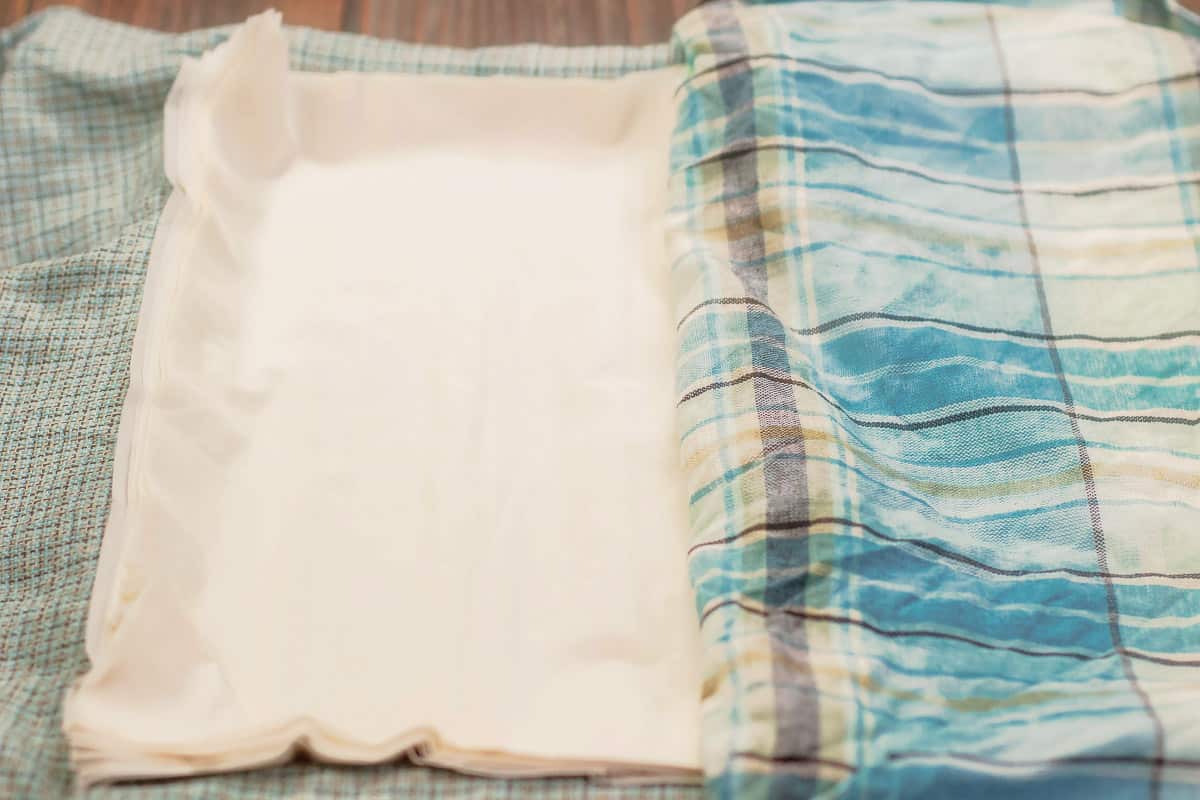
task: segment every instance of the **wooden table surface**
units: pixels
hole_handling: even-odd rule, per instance
[[[343,30],[408,41],[468,47],[509,44],[532,41],[561,45],[611,44],[650,44],[667,40],[674,21],[701,0],[0,0],[0,26],[8,25],[27,14],[55,4],[74,5],[98,16],[131,24],[168,31],[180,31],[239,22],[262,9],[274,7],[283,12],[285,23],[331,30]]]

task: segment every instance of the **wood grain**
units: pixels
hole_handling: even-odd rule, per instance
[[[172,32],[236,23],[265,8],[274,7],[283,12],[285,23],[331,30],[343,30],[415,42],[466,47],[512,44],[533,41],[558,45],[647,44],[668,40],[673,22],[701,0],[203,0],[0,0],[0,24],[7,25],[26,14],[57,4],[70,4],[107,19]]]
[[[0,0],[0,27],[7,26],[17,21],[27,13],[29,5],[28,0]]]
[[[272,7],[282,10],[286,22],[290,24],[337,30],[341,26],[342,8],[341,0],[206,0],[202,2],[190,2],[186,0],[64,0],[30,0],[30,10],[35,11],[54,5],[73,5],[94,15],[125,23],[167,31],[175,32],[240,22],[253,13]]]
[[[344,0],[346,28],[377,36],[444,45],[471,46],[501,45],[532,41],[563,45],[611,44],[646,44],[668,40],[674,20],[696,4],[696,0],[546,0],[534,3],[527,0],[450,0],[414,2],[396,2],[392,0]]]
[[[424,43],[469,47],[536,41],[559,45],[612,44],[644,44],[666,41],[675,20],[703,0],[0,0],[0,27],[12,24],[27,14],[55,4],[68,4],[116,21],[173,32],[239,22],[251,14],[272,6],[282,11],[288,24],[357,32]],[[1184,6],[1200,13],[1200,0],[1180,0]]]

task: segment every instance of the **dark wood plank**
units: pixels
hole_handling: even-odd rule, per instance
[[[29,0],[0,0],[0,27],[5,27],[16,22],[29,12]]]
[[[675,20],[700,0],[542,0],[536,3],[525,0],[346,0],[345,27],[375,36],[451,46],[486,46],[533,42],[561,45],[618,44],[650,44],[667,40]]]
[[[7,24],[32,11],[63,2],[108,19],[171,32],[236,23],[265,8],[274,7],[282,11],[287,24],[333,30],[349,30],[381,37],[433,44],[470,47],[536,42],[562,45],[623,44],[649,44],[668,40],[673,22],[701,0],[469,0],[203,0],[0,0],[0,24]]]
[[[342,0],[208,0],[204,2],[190,2],[186,0],[32,0],[32,10],[39,10],[50,5],[67,4],[75,6],[95,15],[130,24],[174,32],[241,22],[247,17],[262,10],[274,7],[283,13],[285,21],[289,24],[336,30],[340,29],[342,20]]]
[[[288,24],[335,30],[345,30],[410,41],[468,47],[536,41],[559,45],[612,44],[648,44],[667,40],[675,20],[704,0],[478,0],[0,0],[0,27],[12,24],[27,14],[55,4],[71,4],[93,14],[129,24],[175,32],[197,28],[236,23],[267,7],[281,9]],[[1183,6],[1200,13],[1200,0],[1179,0]]]

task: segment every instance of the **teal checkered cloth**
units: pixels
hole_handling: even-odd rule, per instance
[[[709,793],[731,797],[1192,797],[1200,793],[1200,142],[1200,51],[1195,17],[1163,2],[1060,2],[1036,4],[904,3],[707,4],[677,23],[671,50],[510,48],[469,52],[408,46],[339,34],[292,31],[298,68],[610,76],[675,60],[686,67],[672,152],[671,264],[679,318],[678,409],[695,536],[688,555],[704,643],[704,759]],[[180,61],[224,39],[223,30],[168,37],[52,10],[0,33],[0,748],[0,797],[61,797],[72,786],[58,710],[64,687],[84,666],[82,627],[110,490],[112,452],[150,240],[168,189],[161,171],[161,108]],[[395,765],[350,768],[300,763],[230,776],[96,789],[97,795],[429,797],[690,795],[688,788],[606,789],[578,780],[499,782]]]

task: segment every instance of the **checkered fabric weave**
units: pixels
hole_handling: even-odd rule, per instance
[[[197,55],[225,38],[223,29],[173,37],[110,23],[58,8],[35,16],[0,34],[0,620],[0,799],[63,798],[73,790],[59,708],[66,685],[84,669],[83,626],[110,493],[112,458],[146,265],[158,215],[170,190],[162,171],[162,108],[183,56]],[[302,763],[211,778],[99,787],[88,796],[122,798],[495,798],[688,798],[698,796],[696,788],[673,786],[610,789],[579,779],[495,781],[400,765],[345,767]],[[666,63],[668,48],[576,48],[519,47],[469,51],[411,46],[348,35],[292,30],[294,67],[323,71],[339,69],[450,73],[606,77]],[[400,622],[380,636],[404,636]]]
[[[695,539],[689,555],[705,646],[704,749],[710,789],[730,797],[1195,797],[1200,791],[1200,451],[1200,86],[1196,42],[1178,33],[1192,22],[1161,5],[1043,4],[1037,10],[981,3],[710,5],[676,25],[674,47],[688,69],[673,152],[674,275],[680,325],[678,392]]]
[[[1200,789],[1200,274],[1200,82],[1192,19],[1159,3],[1042,3],[1035,9],[963,3],[807,3],[751,7],[718,1],[678,23],[671,57],[687,66],[673,151],[672,264],[679,318],[679,414],[695,534],[689,556],[704,639],[704,750],[709,792],[728,797],[1193,797]],[[110,488],[112,449],[150,240],[167,188],[161,174],[161,106],[181,58],[217,43],[221,30],[174,37],[110,25],[70,11],[50,11],[0,34],[0,783],[0,797],[61,797],[71,785],[58,718],[62,689],[83,667],[82,624]],[[296,764],[241,775],[97,789],[100,796],[582,797],[619,793],[574,780],[491,782],[395,765],[359,768]],[[665,48],[564,51],[539,47],[470,52],[404,46],[347,35],[294,31],[297,67],[606,76],[665,62]],[[671,797],[692,792],[659,786],[637,793]]]

